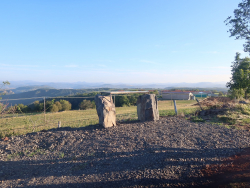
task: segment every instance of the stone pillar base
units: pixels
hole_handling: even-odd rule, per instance
[[[111,100],[110,102],[110,97],[104,96],[102,96],[98,94],[98,95],[95,96],[95,100],[96,108],[99,119],[99,124],[103,126],[105,128],[116,126],[116,115],[115,106]]]
[[[158,105],[157,96],[156,98],[155,94],[146,94],[138,97],[137,102],[137,110],[138,120],[143,121],[154,121],[159,120],[159,116]]]

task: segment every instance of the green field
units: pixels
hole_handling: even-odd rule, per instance
[[[54,113],[50,113],[42,114],[44,113],[24,114],[8,114],[13,117],[8,117],[0,116],[0,137],[4,137],[7,136],[24,134],[28,133],[33,132],[55,128],[58,126],[58,121],[60,121],[62,127],[83,127],[89,125],[98,124],[98,117],[95,109],[91,109],[87,110],[77,110],[65,111]],[[131,106],[129,107],[116,107],[117,121],[123,121],[136,120],[137,118],[136,106]],[[179,114],[186,114],[194,112],[198,106],[191,106],[197,102],[195,101],[179,100],[181,101],[176,101],[177,106]],[[175,115],[174,106],[172,101],[159,101],[158,106],[160,115],[162,116],[171,115]]]

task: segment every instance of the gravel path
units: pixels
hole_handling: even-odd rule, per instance
[[[192,186],[194,182],[198,182],[206,181],[201,178],[200,168],[205,164],[219,163],[224,158],[239,152],[244,148],[250,146],[250,133],[246,131],[242,131],[224,128],[220,126],[203,123],[193,123],[179,117],[165,117],[156,122],[138,122],[121,124],[114,128],[104,129],[96,125],[78,129],[68,128],[53,129],[46,132],[40,132],[19,136],[12,137],[7,141],[0,140],[0,187],[161,187],[165,186],[178,187]]]

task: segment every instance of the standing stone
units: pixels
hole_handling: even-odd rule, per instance
[[[154,121],[159,120],[159,115],[158,106],[157,97],[154,95],[156,94],[146,94],[138,97],[137,102],[137,110],[138,120],[143,121]]]
[[[99,119],[99,124],[103,126],[104,126],[104,128],[116,126],[116,117],[115,106],[109,96],[102,96],[98,94],[98,95],[95,96],[95,100],[96,108]]]

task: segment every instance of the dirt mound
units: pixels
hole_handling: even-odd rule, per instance
[[[200,104],[203,106],[209,107],[216,106],[221,106],[230,104],[231,105],[235,103],[235,101],[230,99],[231,98],[225,97],[212,97],[208,98],[203,99],[205,100],[200,101]],[[197,103],[195,104],[193,105],[200,105]]]

